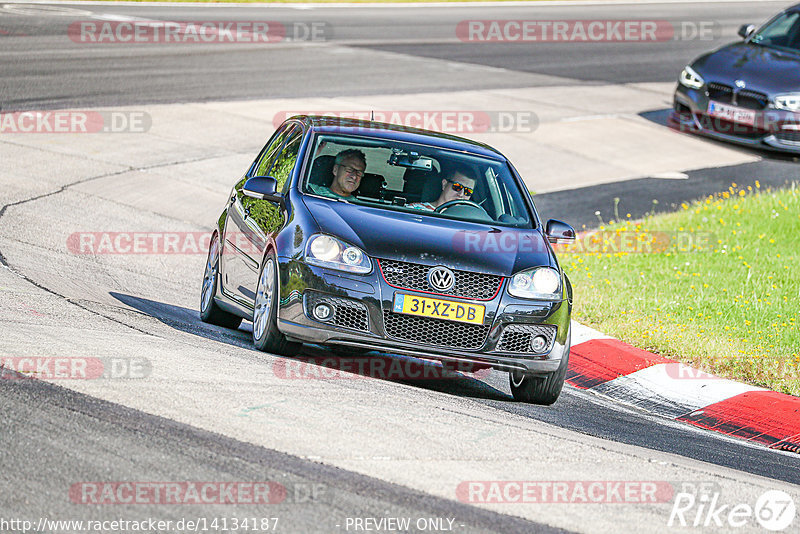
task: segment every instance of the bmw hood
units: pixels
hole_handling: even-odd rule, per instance
[[[738,79],[746,83],[746,89],[762,92],[771,95],[800,90],[800,55],[775,49],[748,43],[734,43],[697,59],[691,66],[704,78],[706,83],[715,82],[733,86]]]
[[[430,265],[444,265],[458,269],[504,276],[509,276],[525,268],[542,265],[555,266],[555,260],[549,245],[539,230],[511,228],[388,210],[305,196],[303,200],[323,233],[332,235],[361,248],[372,258],[387,259]]]

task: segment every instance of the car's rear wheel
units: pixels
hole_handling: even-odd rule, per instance
[[[284,355],[293,355],[299,351],[301,343],[289,342],[285,336],[277,328],[278,289],[277,274],[277,262],[273,252],[269,252],[261,266],[254,305],[253,318],[253,339],[255,347],[261,351]]]
[[[215,233],[212,237],[210,244],[201,291],[200,314],[201,321],[211,324],[228,328],[238,328],[242,320],[242,318],[220,309],[214,300],[216,294],[219,275],[219,270],[220,246],[218,234]]]
[[[558,399],[564,384],[568,366],[569,352],[567,349],[557,370],[544,376],[535,376],[519,371],[512,371],[509,375],[511,391],[515,401],[544,405],[551,405]]]

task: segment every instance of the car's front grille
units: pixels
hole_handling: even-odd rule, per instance
[[[313,315],[313,310],[316,305],[323,303],[330,305],[333,310],[333,315],[331,319],[321,322],[347,328],[363,331],[369,331],[367,308],[363,303],[353,300],[321,293],[314,291],[305,291],[306,305],[306,313],[309,318],[317,320]]]
[[[788,143],[800,144],[800,131],[794,131],[784,130],[775,133],[775,137],[780,141]]]
[[[765,109],[768,103],[768,98],[766,94],[760,92],[744,89],[735,92],[731,86],[714,82],[709,82],[707,92],[709,99],[722,103],[732,104],[745,109],[760,110]]]
[[[384,310],[384,322],[387,335],[396,339],[427,345],[466,349],[478,349],[483,345],[491,325],[461,323],[444,320],[400,314]]]
[[[743,108],[755,110],[760,110],[765,109],[769,101],[766,94],[749,90],[742,90],[736,93],[736,105]]]
[[[445,292],[438,291],[428,284],[427,275],[432,266],[413,263],[381,259],[379,263],[383,276],[387,283],[395,287],[414,291],[433,292],[455,297],[482,300],[490,300],[496,295],[503,278],[499,276],[459,270],[453,270],[455,278],[455,285],[449,290]]]
[[[713,82],[708,83],[708,95],[711,100],[723,103],[728,103],[732,102],[733,88],[730,86]]]
[[[549,351],[556,336],[557,327],[553,325],[519,324],[512,324],[505,327],[496,347],[497,351],[507,352],[537,354],[545,353]],[[544,336],[547,342],[544,350],[534,352],[531,347],[531,342],[533,338],[540,335]]]

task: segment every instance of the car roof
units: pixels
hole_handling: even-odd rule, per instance
[[[500,152],[486,144],[449,134],[405,126],[378,122],[339,117],[311,115],[296,115],[288,120],[297,120],[302,122],[318,133],[335,133],[347,135],[394,140],[403,142],[434,146],[454,150],[463,151],[495,158],[506,159]]]

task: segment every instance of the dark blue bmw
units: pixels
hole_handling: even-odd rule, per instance
[[[753,25],[742,26],[738,32],[744,41],[733,43],[699,57],[681,72],[674,96],[674,110],[669,121],[673,127],[748,146],[792,153],[800,153],[800,5],[796,5],[780,13],[757,30]]]
[[[511,389],[516,400],[550,405],[559,397],[565,377],[570,347],[571,287],[549,243],[574,241],[574,229],[555,219],[543,225],[520,176],[506,158],[489,146],[450,135],[373,122],[299,115],[283,122],[232,190],[213,231],[202,287],[200,314],[204,322],[235,328],[245,319],[253,321],[253,340],[257,349],[284,355],[294,354],[303,342],[326,345],[335,350],[380,351],[509,371]]]

